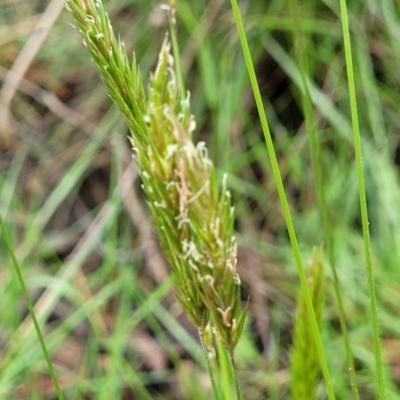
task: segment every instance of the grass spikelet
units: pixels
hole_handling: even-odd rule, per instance
[[[85,44],[98,68],[111,97],[126,118],[132,134],[132,146],[150,208],[152,212],[162,245],[171,267],[176,282],[178,299],[188,316],[202,335],[211,317],[214,329],[225,347],[232,352],[239,339],[244,325],[246,311],[240,311],[240,279],[236,271],[237,246],[233,232],[234,212],[225,177],[220,192],[215,170],[204,143],[200,142],[196,145],[192,142],[191,135],[196,126],[194,118],[190,112],[190,93],[181,101],[169,39],[165,39],[160,52],[157,67],[150,80],[148,100],[145,95],[140,75],[135,61],[130,65],[123,42],[116,40],[109,20],[100,1],[86,0],[69,0],[66,5],[77,22]]]
[[[297,301],[296,319],[293,336],[293,343],[291,351],[291,384],[292,400],[296,400],[315,399],[321,370],[316,347],[314,343],[312,334],[309,328],[309,317],[302,290]],[[321,321],[324,301],[323,284],[323,257],[322,248],[319,248],[314,254],[307,272],[308,282],[317,321],[320,327]]]
[[[147,103],[141,77],[135,59],[130,64],[123,41],[116,39],[108,16],[100,0],[66,0],[66,7],[71,13],[76,22],[83,41],[97,67],[101,77],[107,88],[110,96],[125,118],[131,131],[134,132],[133,140],[137,143],[146,141],[146,130],[143,117],[147,112]]]

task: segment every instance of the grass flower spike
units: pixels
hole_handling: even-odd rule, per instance
[[[174,60],[170,51],[170,42],[166,38],[162,46],[156,70],[150,81],[148,100],[145,95],[140,75],[135,62],[130,65],[123,43],[115,39],[108,17],[99,1],[85,0],[69,0],[67,6],[78,24],[86,46],[90,52],[108,89],[110,95],[125,117],[132,133],[132,146],[143,184],[163,248],[170,264],[176,284],[178,299],[188,316],[202,335],[211,318],[214,330],[225,347],[232,352],[240,337],[245,321],[246,311],[240,309],[240,279],[236,271],[236,242],[233,234],[234,213],[229,192],[226,187],[226,175],[223,180],[222,191],[219,191],[216,173],[212,162],[209,158],[204,142],[193,144],[191,135],[195,128],[195,121],[190,112],[190,93],[182,100],[174,68]]]
[[[177,81],[173,67],[173,59],[170,53],[170,44],[166,39],[161,50],[158,65],[150,85],[148,114],[145,116],[148,139],[147,148],[138,149],[137,159],[142,172],[143,186],[150,204],[162,243],[172,268],[179,291],[179,299],[186,312],[201,331],[206,327],[209,313],[210,313],[220,338],[227,348],[235,347],[243,327],[244,317],[240,310],[240,279],[235,270],[236,258],[236,242],[232,234],[234,218],[234,214],[229,192],[226,188],[226,176],[223,185],[222,192],[219,193],[216,175],[212,162],[208,157],[205,145],[202,141],[195,146],[191,139],[191,134],[195,128],[195,122],[189,108],[189,92],[186,99],[180,101]],[[205,305],[204,315],[192,310],[201,309],[201,304]]]

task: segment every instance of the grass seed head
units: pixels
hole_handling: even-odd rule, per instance
[[[115,38],[109,19],[100,1],[86,0],[69,0],[67,4],[78,25],[87,47],[112,98],[126,119],[132,134],[132,144],[150,209],[151,209],[163,248],[170,264],[177,288],[177,296],[183,309],[202,334],[212,316],[214,330],[227,348],[232,350],[237,343],[243,328],[246,312],[241,312],[240,279],[236,271],[237,246],[233,233],[234,214],[230,194],[226,186],[226,176],[220,193],[215,170],[204,143],[193,144],[191,136],[196,126],[194,117],[190,112],[190,92],[181,97],[176,76],[170,42],[167,37],[163,42],[156,69],[151,78],[147,100],[144,93],[141,77],[135,61],[130,65],[124,44]]]

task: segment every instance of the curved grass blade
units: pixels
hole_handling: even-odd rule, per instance
[[[47,365],[59,400],[63,400],[64,398],[62,393],[56,376],[55,371],[45,344],[44,338],[35,314],[33,306],[31,301],[23,278],[22,273],[17,260],[10,241],[3,218],[0,213],[0,225],[5,243],[8,250],[13,263],[19,281],[34,325]]]
[[[347,72],[352,122],[354,145],[357,169],[359,195],[365,256],[370,304],[371,323],[374,337],[374,349],[379,400],[385,399],[385,387],[381,345],[380,342],[378,317],[377,310],[377,303],[375,291],[371,253],[371,244],[369,230],[368,214],[366,198],[365,185],[362,157],[361,140],[357,108],[357,101],[354,76],[351,45],[346,0],[340,0],[341,17],[342,23],[345,57]]]
[[[239,8],[236,0],[231,0],[231,2],[240,39],[246,63],[248,70],[252,88],[256,103],[271,163],[272,169],[287,227],[295,259],[308,312],[310,316],[310,323],[326,385],[328,396],[331,400],[335,399],[333,388],[326,359],[321,337],[312,303],[310,292],[308,288],[306,277],[300,254],[300,251],[294,227],[279,168],[271,135],[257,81],[253,64]]]

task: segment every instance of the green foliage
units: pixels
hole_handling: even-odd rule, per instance
[[[319,363],[317,351],[310,328],[310,319],[303,293],[304,292],[300,291],[297,300],[297,305],[296,316],[293,335],[293,340],[291,352],[291,391],[293,400],[315,399],[317,392],[321,370]],[[307,280],[317,321],[320,328],[322,319],[324,302],[323,258],[322,248],[319,248],[314,254],[307,270]]]
[[[168,25],[168,14],[156,1],[104,0],[116,36],[100,36],[104,25],[111,32],[106,14],[94,5],[97,17],[86,22],[86,7],[74,25],[89,24],[92,30],[83,36],[88,46],[99,41],[90,51],[105,67],[99,71],[109,89],[105,89],[77,33],[70,27],[71,15],[62,12],[31,62],[22,56],[28,49],[31,55],[42,26],[57,1],[32,0],[28,2],[0,1],[0,113],[9,108],[16,147],[8,148],[0,130],[0,209],[46,345],[66,399],[199,399],[212,397],[201,346],[180,308],[172,291],[177,287],[159,250],[138,181],[154,186],[133,166],[122,111],[132,132],[137,165],[146,164],[147,149],[139,153],[147,138],[151,78]],[[309,258],[309,250],[323,241],[326,257],[333,269],[325,268],[322,341],[335,397],[339,400],[380,398],[399,399],[399,286],[398,261],[400,257],[399,112],[399,76],[400,52],[398,44],[399,8],[394,0],[356,2],[273,0],[239,2],[250,52],[272,136],[274,149],[298,242],[301,261]],[[196,129],[190,134],[195,142],[205,141],[214,165],[212,173],[221,188],[225,171],[230,175],[226,183],[235,205],[235,235],[238,241],[238,266],[243,292],[250,295],[249,323],[234,351],[245,399],[289,399],[291,388],[287,365],[287,340],[292,334],[292,313],[299,282],[267,150],[251,92],[232,13],[226,1],[194,2],[176,0],[176,38],[171,32],[175,62],[182,61],[173,116],[179,120],[182,99],[188,98],[180,76],[191,93],[191,112],[196,115]],[[0,240],[0,304],[0,399],[56,398],[40,345],[2,236]],[[351,112],[355,106],[356,95],[371,244],[369,251],[373,268],[366,273],[357,183],[360,151],[355,158]],[[221,399],[235,397],[229,353],[220,346],[216,358],[207,357]],[[170,267],[183,268],[174,255],[183,250],[171,215],[162,214],[162,223],[167,226]],[[27,67],[10,103],[5,107],[3,96],[21,66]],[[158,176],[166,177],[164,141],[156,145]],[[374,326],[375,344],[381,335],[384,379],[376,379],[381,372],[379,352],[374,350],[371,322]],[[179,195],[158,187],[153,203],[165,195],[172,204]],[[195,299],[201,310],[191,318],[201,322],[206,286]],[[328,397],[322,374],[318,373],[318,400]],[[209,326],[202,337],[208,349],[215,344],[215,336]],[[371,283],[375,284],[376,308],[371,300]],[[186,178],[197,189],[202,186],[191,175]],[[207,312],[207,319],[224,318],[217,308],[216,317]],[[163,120],[167,133],[174,132],[170,122]],[[134,95],[127,89],[145,83]],[[345,71],[350,61],[354,70],[353,77]],[[167,73],[166,80],[174,80],[174,73]],[[349,33],[343,16],[347,10]],[[215,204],[225,195],[219,190]],[[138,62],[130,59],[134,48]],[[138,101],[137,93],[143,93],[143,102]],[[119,109],[111,106],[110,94]],[[353,52],[349,58],[349,38]]]
[[[260,92],[250,51],[238,5],[236,0],[231,0],[236,23],[246,63],[259,116],[272,169],[275,183],[278,192],[282,210],[285,218],[285,221],[298,272],[300,279],[305,302],[310,318],[310,324],[312,335],[316,348],[327,389],[329,399],[334,400],[335,397],[321,336],[317,322],[310,292],[308,288],[296,232],[294,227],[293,220],[277,159],[276,152]]]
[[[54,368],[49,355],[42,332],[36,317],[31,300],[30,299],[21,270],[17,260],[5,225],[2,217],[0,213],[0,237],[2,237],[6,245],[11,258],[14,265],[15,271],[28,307],[35,329],[36,333],[42,349],[44,357],[46,361],[49,371],[52,380],[59,400],[63,400],[64,398],[59,385]]]
[[[340,0],[340,5],[343,36],[348,84],[353,134],[354,148],[356,160],[358,187],[364,246],[365,261],[366,267],[366,275],[368,283],[368,293],[370,304],[371,323],[374,339],[374,345],[375,365],[379,400],[383,400],[386,398],[381,346],[375,287],[372,262],[370,233],[366,194],[364,171],[364,167],[362,159],[363,155],[361,147],[361,137],[357,107],[357,100],[354,71],[353,63],[352,48],[350,37],[350,32],[346,0]]]

